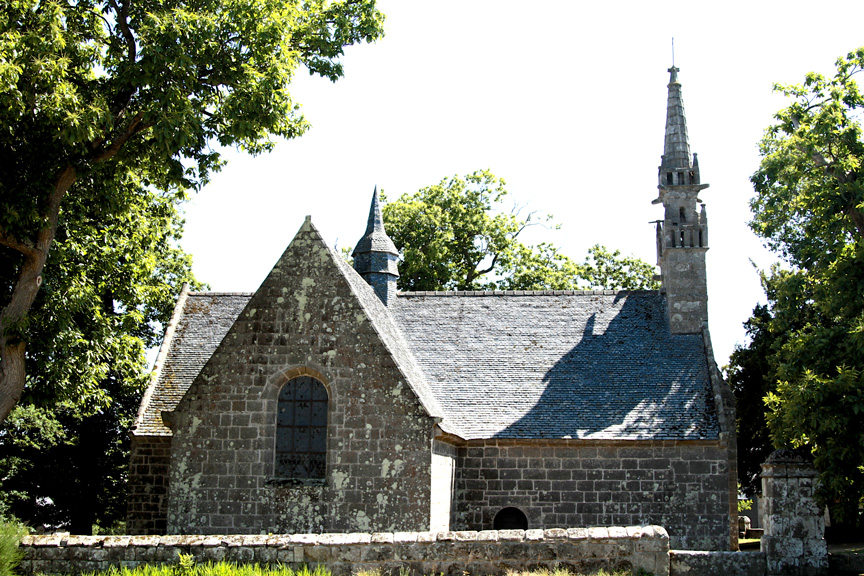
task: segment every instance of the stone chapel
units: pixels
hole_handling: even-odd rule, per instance
[[[736,448],[733,399],[715,364],[708,330],[706,274],[707,221],[696,154],[691,156],[677,68],[670,68],[665,139],[656,202],[664,208],[655,239],[663,287],[658,291],[493,291],[397,293],[398,251],[384,229],[377,193],[373,195],[366,233],[356,246],[353,269],[322,238],[309,216],[255,294],[181,291],[133,430],[128,489],[128,529],[131,534],[232,534],[475,530],[657,524],[669,530],[672,548],[726,550],[737,547]]]

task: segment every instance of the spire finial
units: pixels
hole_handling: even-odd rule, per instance
[[[379,193],[377,192],[377,183],[374,188],[372,201],[368,219],[366,233],[367,235],[376,232],[383,233],[384,229],[383,219],[380,207]]]
[[[678,82],[677,77],[677,72],[680,70],[675,66],[674,51],[674,36],[672,39],[672,66],[666,71],[670,72],[670,84]]]

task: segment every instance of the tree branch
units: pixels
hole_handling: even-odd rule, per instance
[[[836,162],[828,162],[820,152],[814,152],[811,157],[817,167],[821,169],[835,179],[839,185],[848,184],[856,179],[854,175],[850,178],[848,174],[837,168]],[[850,205],[843,211],[849,218],[861,237],[864,238],[864,214],[854,206]]]
[[[121,0],[122,4],[119,7],[116,0],[108,0],[116,15],[117,27],[119,27],[122,37],[127,49],[127,56],[130,66],[135,64],[137,57],[137,44],[134,36],[128,25],[129,0]],[[128,105],[135,91],[134,87],[127,85],[125,89],[121,89],[112,103],[111,111],[120,118]]]
[[[860,236],[864,239],[864,214],[860,211],[854,207],[850,207],[846,209],[846,213],[849,217],[854,225],[857,229]]]
[[[115,0],[109,0],[111,5],[117,16],[117,23],[124,38],[127,48],[127,54],[130,64],[135,62],[137,55],[137,47],[134,36],[131,31],[128,25],[128,13],[129,5],[128,0],[123,0],[121,6],[118,6]]]
[[[47,212],[48,220],[48,226],[43,227],[39,234],[36,249],[41,253],[43,251],[46,257],[51,244],[55,235],[59,219],[60,204],[67,191],[77,179],[77,172],[73,166],[67,165],[60,173],[57,178],[54,189],[49,197],[49,203]]]
[[[97,163],[112,158],[132,136],[153,126],[150,124],[142,124],[143,113],[139,111],[131,120],[126,130],[118,136],[108,147],[94,153],[89,159],[90,162]]]
[[[487,273],[493,271],[496,263],[499,257],[499,254],[495,254],[489,267],[484,270],[479,271],[475,269],[473,273],[469,273],[469,277],[466,280],[466,284],[462,289],[467,289],[475,279],[480,277]]]
[[[37,250],[34,244],[24,241],[20,241],[4,230],[0,228],[0,245],[2,245],[17,251],[24,255],[26,257],[35,257],[37,254]]]

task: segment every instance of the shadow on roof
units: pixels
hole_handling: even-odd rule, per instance
[[[714,412],[706,361],[701,335],[672,335],[669,330],[664,298],[660,297],[629,296],[620,293],[612,307],[595,311],[585,318],[579,335],[574,333],[570,338],[578,343],[556,360],[543,378],[544,387],[535,404],[516,420],[495,434],[495,438],[695,439],[716,438],[719,430]]]

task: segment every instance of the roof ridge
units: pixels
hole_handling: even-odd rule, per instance
[[[401,297],[417,297],[421,296],[444,297],[450,297],[473,296],[477,297],[492,296],[557,296],[562,295],[566,296],[609,295],[616,295],[622,293],[655,293],[659,291],[655,290],[619,289],[617,290],[482,290],[452,291],[429,291],[399,292],[397,295]]]

